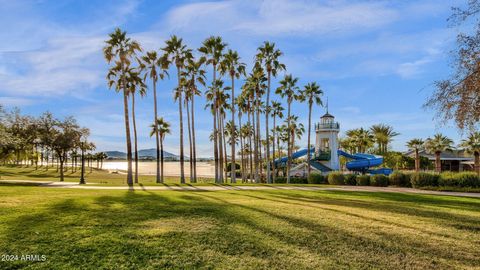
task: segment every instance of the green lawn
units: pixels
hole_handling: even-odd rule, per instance
[[[51,181],[59,181],[59,173],[55,167],[49,167],[48,171],[44,166],[37,169],[33,166],[19,166],[11,165],[9,166],[0,166],[0,180],[28,180]],[[85,174],[86,182],[90,184],[113,185],[126,185],[126,176],[123,174],[110,173],[105,170],[94,169],[90,172],[90,168],[87,168]],[[73,172],[73,174],[69,167],[64,173],[65,181],[74,182],[79,182],[80,176],[80,170]],[[156,185],[155,181],[156,179],[155,175],[139,175],[139,182],[145,185]],[[165,183],[180,183],[179,177],[173,177],[167,176],[165,179]],[[213,179],[198,177],[198,183],[206,183],[213,182]],[[186,180],[189,181],[187,171]]]
[[[480,268],[480,200],[472,198],[386,193],[276,190],[272,191],[228,191],[206,192],[161,191],[85,190],[33,187],[5,186],[0,188],[0,254],[38,254],[47,256],[46,262],[0,262],[0,269],[14,269],[24,267],[31,269],[160,269],[166,268],[185,269],[199,268],[244,269],[413,269],[469,269]]]

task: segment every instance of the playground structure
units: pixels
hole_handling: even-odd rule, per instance
[[[316,136],[315,147],[312,147],[300,150],[292,154],[292,160],[305,156],[307,156],[309,150],[310,152],[310,165],[317,170],[326,174],[332,171],[340,170],[339,156],[342,156],[350,160],[346,162],[346,168],[351,171],[364,174],[366,173],[373,174],[383,174],[388,175],[392,173],[392,169],[386,168],[375,168],[383,163],[383,157],[375,155],[363,153],[349,154],[339,149],[338,138],[338,134],[340,130],[340,126],[338,122],[335,122],[333,115],[329,114],[327,108],[327,112],[320,118],[320,122],[315,125]],[[274,162],[278,166],[285,166],[288,160],[287,156],[276,159]]]

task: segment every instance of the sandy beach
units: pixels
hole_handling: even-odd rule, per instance
[[[214,166],[208,162],[197,162],[197,176],[202,177],[213,177],[215,172],[214,170]],[[111,171],[127,171],[127,161],[105,161],[102,168]],[[156,162],[150,162],[140,161],[139,164],[139,174],[148,175],[155,175],[156,171]],[[164,171],[165,175],[170,176],[180,176],[180,162],[164,162]],[[188,174],[189,170],[189,163],[188,161],[184,163],[185,167],[185,173]],[[133,169],[135,169],[134,162],[133,164]]]

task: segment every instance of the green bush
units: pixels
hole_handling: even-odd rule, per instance
[[[346,174],[348,175],[344,175],[344,184],[347,185],[356,185],[356,177],[358,177],[354,174]]]
[[[370,184],[370,176],[368,175],[360,175],[356,176],[356,185],[359,186],[369,186]]]
[[[339,172],[332,172],[328,174],[328,183],[334,185],[344,185],[345,181],[345,178],[343,174]]]
[[[286,177],[277,177],[275,181],[275,183],[283,184],[286,183],[286,179],[287,181]]]
[[[476,173],[470,172],[454,173],[450,172],[446,172],[439,175],[438,184],[439,186],[450,187],[480,187],[480,178]]]
[[[395,171],[389,177],[389,184],[395,186],[404,187],[408,187],[409,185],[410,180],[409,175],[407,175],[401,172]]]
[[[326,183],[326,179],[325,178],[322,174],[318,173],[311,173],[308,179],[308,183],[311,184],[324,184]]]
[[[370,184],[373,186],[385,187],[388,186],[389,182],[389,178],[385,175],[381,174],[375,174],[377,175],[372,175],[370,178]]]
[[[307,178],[303,177],[291,177],[290,180],[290,184],[308,184]]]
[[[439,175],[437,174],[427,173],[423,172],[419,172],[417,173],[413,173],[410,178],[411,185],[415,188],[420,187],[433,186],[437,186],[438,184]]]

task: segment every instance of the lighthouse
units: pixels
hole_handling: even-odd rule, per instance
[[[338,122],[335,122],[335,119],[333,115],[329,114],[327,104],[327,110],[325,114],[320,118],[320,122],[315,125],[316,135],[315,160],[319,162],[327,167],[332,170],[339,170],[339,160],[337,151],[339,147],[338,142],[338,135],[340,130],[340,126]]]

